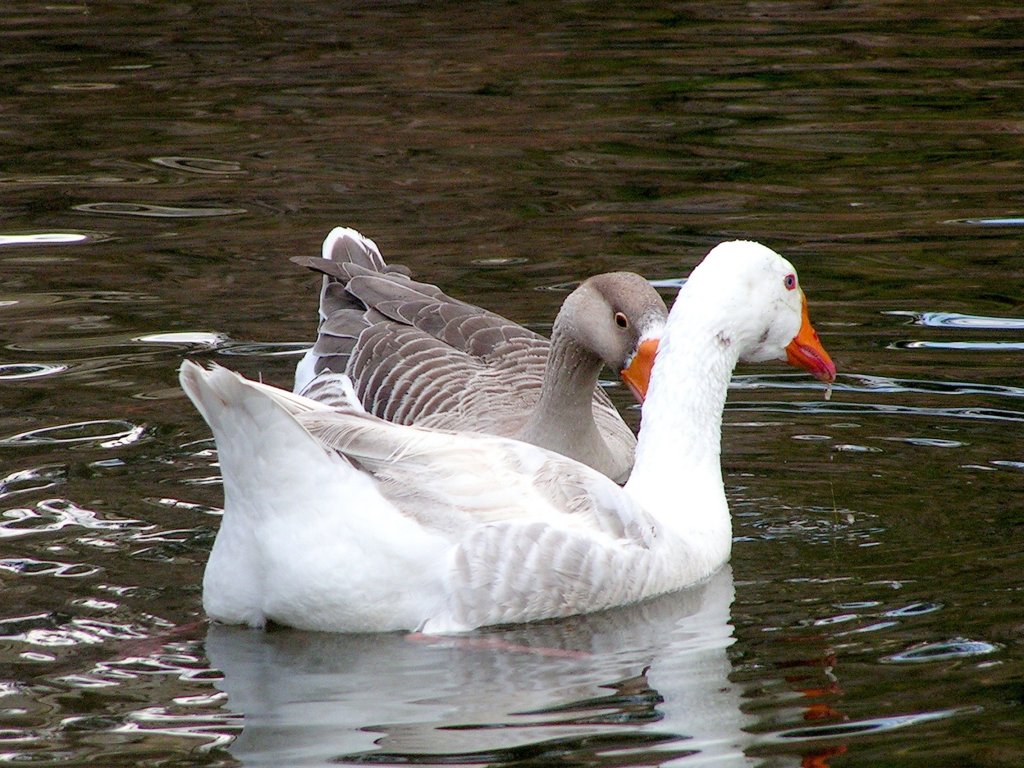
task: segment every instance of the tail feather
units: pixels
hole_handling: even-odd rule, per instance
[[[297,366],[293,391],[306,392],[313,378],[324,372],[344,374],[347,362],[357,342],[359,333],[373,322],[374,312],[370,304],[348,288],[355,277],[375,277],[387,281],[408,282],[409,270],[403,267],[386,264],[375,243],[354,229],[338,227],[331,231],[324,240],[320,257],[297,256],[290,259],[295,263],[308,268],[323,275],[318,312],[320,319],[317,344],[309,350]],[[339,325],[346,330],[340,334],[336,330]]]
[[[179,382],[208,424],[215,438],[224,486],[226,516],[229,511],[236,517],[258,518],[266,514],[283,514],[282,510],[303,509],[319,496],[325,482],[343,481],[344,467],[351,469],[351,462],[327,447],[300,422],[303,415],[339,413],[329,405],[251,380],[217,365],[206,369],[187,359],[181,366]],[[335,381],[334,391],[342,410],[357,412],[359,407],[350,404],[351,396],[345,394],[344,381]]]
[[[330,408],[315,401],[260,382],[250,380],[217,364],[212,364],[208,370],[190,360],[184,360],[179,371],[179,379],[181,386],[208,423],[216,416],[217,412],[241,400],[247,391],[257,392],[291,415]]]
[[[349,262],[379,272],[386,272],[387,266],[375,242],[353,229],[342,227],[335,227],[325,239],[322,248],[322,255],[324,259],[342,263]]]
[[[339,454],[327,448],[297,421],[299,415],[330,408],[317,402],[246,379],[217,365],[208,370],[186,359],[180,369],[180,384],[209,425],[215,438],[224,492],[224,515],[204,574],[203,605],[209,616],[220,621],[258,626],[308,591],[305,586],[292,595],[280,574],[290,575],[312,589],[339,565],[327,558],[331,551],[316,551],[323,541],[334,541],[332,521],[340,519],[345,497],[359,481],[359,472]],[[294,576],[294,561],[298,552],[307,557]],[[315,593],[311,599],[315,605],[319,598]]]

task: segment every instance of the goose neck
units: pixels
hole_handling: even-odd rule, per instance
[[[691,300],[683,291],[677,300],[659,349],[642,415],[634,468],[627,486],[653,513],[652,504],[678,506],[681,498],[695,499],[688,507],[722,508],[727,512],[720,465],[722,416],[731,375],[739,356],[736,334],[730,330],[728,319]]]
[[[563,428],[570,432],[586,432],[588,424],[595,430],[592,407],[593,394],[603,362],[569,338],[555,324],[538,402],[524,430],[524,434],[539,432],[548,433]]]

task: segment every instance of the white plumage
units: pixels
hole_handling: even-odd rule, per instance
[[[729,558],[731,527],[719,462],[721,416],[731,372],[738,359],[788,359],[831,381],[835,369],[806,322],[806,308],[791,265],[761,244],[736,242],[719,245],[694,271],[671,312],[651,378],[633,474],[623,489],[595,470],[547,450],[507,438],[448,432],[391,424],[350,405],[334,408],[245,378],[217,366],[208,371],[186,360],[181,369],[181,384],[214,432],[224,480],[225,512],[204,579],[204,607],[214,620],[259,626],[270,620],[301,628],[353,632],[399,630],[454,632],[492,624],[529,621],[605,609],[683,587],[706,578]]]

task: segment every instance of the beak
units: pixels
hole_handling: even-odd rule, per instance
[[[810,322],[809,317],[806,297],[802,298],[802,322],[799,332],[786,348],[787,360],[791,365],[802,368],[808,371],[818,379],[827,383],[834,382],[836,375],[836,367],[829,355],[823,347],[817,334]]]
[[[658,339],[649,339],[640,343],[634,356],[629,365],[620,372],[620,377],[629,388],[638,402],[643,403],[645,399],[658,346]]]

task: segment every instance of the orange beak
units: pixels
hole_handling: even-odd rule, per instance
[[[817,333],[810,323],[806,297],[802,298],[802,322],[798,333],[786,348],[788,364],[807,370],[818,379],[827,383],[834,382],[836,375],[836,367],[829,355],[822,345]]]
[[[638,402],[643,403],[645,399],[658,346],[658,339],[648,339],[639,345],[633,358],[628,367],[620,371],[620,377],[629,388]]]

